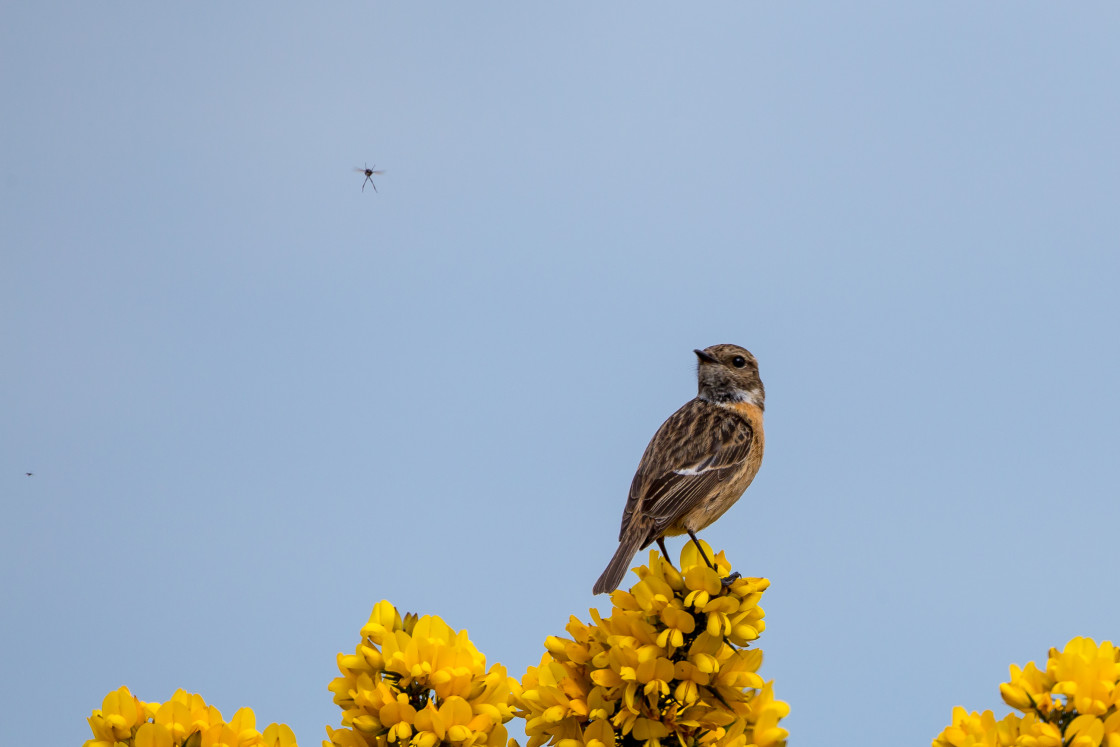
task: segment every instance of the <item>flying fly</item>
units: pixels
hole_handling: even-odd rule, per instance
[[[372,179],[372,175],[380,175],[385,172],[380,170],[375,170],[376,164],[371,169],[368,165],[363,168],[355,168],[354,170],[359,173],[363,173],[365,177],[362,186],[362,190],[364,193],[364,187],[367,182],[372,186],[375,192],[377,192],[376,186]]]

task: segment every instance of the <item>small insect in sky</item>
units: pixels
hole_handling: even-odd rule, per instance
[[[33,473],[31,472],[27,472],[24,474],[28,477],[32,477],[33,475]]]
[[[362,192],[367,181],[373,188],[376,193],[377,191],[376,186],[372,180],[372,175],[379,175],[385,172],[380,170],[375,170],[376,164],[371,169],[368,165],[363,168],[355,168],[354,171],[365,174],[365,180],[362,185]]]

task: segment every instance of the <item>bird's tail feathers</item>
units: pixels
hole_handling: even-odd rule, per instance
[[[614,591],[618,587],[629,568],[632,560],[646,538],[646,532],[632,531],[637,527],[630,527],[631,531],[626,533],[621,540],[618,548],[606,568],[593,587],[593,593],[597,594]]]

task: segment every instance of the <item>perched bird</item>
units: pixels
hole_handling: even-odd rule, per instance
[[[595,594],[616,590],[636,552],[656,541],[667,558],[664,537],[687,533],[713,568],[695,534],[714,522],[734,504],[754,479],[761,464],[764,446],[763,417],[765,394],[755,357],[744,348],[726,343],[694,351],[698,358],[698,395],[663,422],[646,448],[632,482],[623,515],[617,551],[593,588]]]

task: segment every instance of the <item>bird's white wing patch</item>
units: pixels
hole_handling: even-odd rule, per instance
[[[712,467],[705,467],[701,466],[701,467],[688,468],[673,470],[674,474],[685,476],[693,476],[700,475],[709,471],[711,471]]]

